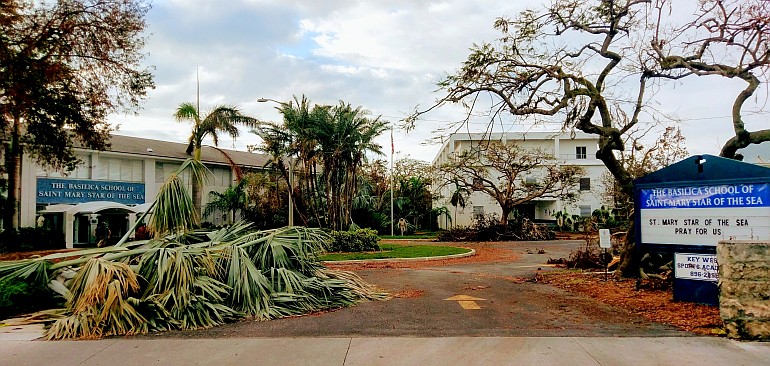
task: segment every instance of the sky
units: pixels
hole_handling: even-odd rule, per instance
[[[191,126],[175,121],[172,116],[179,103],[195,101],[198,78],[202,114],[214,106],[225,104],[238,106],[243,113],[264,121],[281,121],[274,102],[258,103],[259,97],[285,101],[304,95],[314,104],[336,104],[343,101],[367,110],[387,121],[396,123],[414,110],[428,107],[442,96],[437,90],[437,82],[460,67],[474,44],[492,41],[500,35],[492,26],[497,17],[515,15],[526,7],[538,7],[538,1],[452,0],[442,1],[392,0],[388,1],[324,0],[155,0],[147,16],[148,22],[145,65],[152,66],[156,85],[137,115],[113,114],[109,119],[119,134],[186,143]],[[690,154],[717,154],[732,131],[729,116],[733,98],[744,85],[739,81],[727,82],[720,78],[700,78],[666,85],[657,92],[655,107],[682,120],[681,125]],[[438,135],[435,131],[463,117],[463,110],[455,106],[446,106],[425,115],[409,133],[397,127],[394,132],[395,159],[410,158],[432,161],[441,146],[427,143]],[[763,90],[748,103],[746,121],[749,128],[764,126],[767,89]],[[239,139],[220,138],[219,147],[242,150],[259,142],[258,138],[242,127]],[[386,154],[378,158],[390,159],[390,133],[376,139]],[[478,118],[467,127],[472,133],[485,130],[487,120]],[[532,128],[510,122],[504,130],[520,131]]]

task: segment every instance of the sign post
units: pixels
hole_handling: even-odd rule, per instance
[[[609,229],[599,229],[599,244],[600,248],[604,249],[604,253],[602,255],[601,259],[605,266],[605,282],[607,281],[608,275],[608,266],[611,260],[611,256],[609,255],[608,251],[611,247],[611,237]]]

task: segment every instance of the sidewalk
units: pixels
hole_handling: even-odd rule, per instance
[[[155,340],[122,338],[91,341],[65,341],[51,342],[23,340],[17,335],[18,341],[7,337],[0,338],[0,365],[217,365],[398,365],[571,365],[669,365],[696,364],[700,366],[717,365],[768,365],[770,361],[770,343],[739,342],[712,337],[637,338],[597,337],[578,338],[520,337],[497,338],[477,337],[443,338],[253,338],[179,339],[160,338]]]

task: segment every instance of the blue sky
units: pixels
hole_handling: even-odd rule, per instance
[[[436,82],[460,66],[474,43],[494,40],[498,35],[491,26],[497,16],[513,16],[533,1],[449,0],[436,2],[407,0],[381,1],[333,0],[329,1],[217,0],[156,0],[148,15],[147,65],[154,66],[156,86],[137,116],[113,115],[110,120],[122,134],[184,142],[190,127],[173,121],[172,114],[179,103],[196,100],[196,68],[199,72],[202,110],[222,103],[238,105],[243,112],[263,120],[280,120],[274,104],[255,102],[262,97],[285,101],[303,94],[316,104],[335,104],[340,100],[362,107],[386,120],[396,122],[418,106],[428,106],[439,97]],[[684,120],[682,127],[690,153],[717,153],[731,131],[728,117],[733,97],[744,84],[703,78],[701,80],[666,84],[658,90],[659,108]],[[422,144],[435,135],[433,131],[461,117],[461,108],[448,106],[431,113],[411,133],[395,130],[396,158],[410,157],[431,161],[439,149],[438,145]],[[767,116],[763,112],[766,90],[752,100],[750,109],[761,113],[747,117],[749,128],[762,125]],[[244,130],[238,141],[220,140],[220,147],[243,149],[248,145],[258,143],[258,138]],[[483,130],[486,121],[478,118],[468,127],[472,130]],[[388,147],[390,137],[387,133],[377,141]],[[523,130],[524,126],[506,126],[506,130]],[[725,91],[720,98],[714,97],[714,89]]]

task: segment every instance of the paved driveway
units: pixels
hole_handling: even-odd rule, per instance
[[[565,257],[580,244],[576,241],[553,241],[549,242],[512,242],[475,245],[480,248],[502,249],[516,254],[517,258],[504,261],[478,263],[470,260],[443,266],[412,268],[392,268],[364,269],[355,271],[366,280],[400,297],[385,301],[369,302],[353,307],[320,314],[262,322],[249,320],[205,330],[169,332],[145,337],[211,338],[216,337],[356,337],[401,336],[425,337],[492,336],[528,336],[541,337],[606,336],[637,337],[660,336],[686,336],[691,334],[664,325],[652,323],[627,311],[598,302],[584,296],[532,281],[539,268],[543,271],[554,270],[545,264],[548,258]],[[544,250],[545,254],[537,254],[538,249]]]

